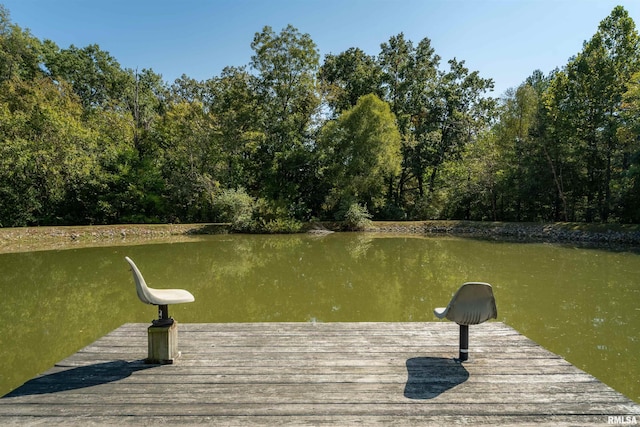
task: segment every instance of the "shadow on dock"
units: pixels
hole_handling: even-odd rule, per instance
[[[405,387],[404,396],[410,399],[432,399],[460,384],[464,383],[469,377],[469,373],[462,364],[450,358],[428,357],[409,358],[406,362],[408,377]]]
[[[134,372],[151,368],[158,365],[145,364],[144,360],[138,360],[130,362],[119,360],[72,368],[45,375],[40,376],[29,381],[1,398],[7,398],[31,395],[47,394],[79,389],[100,385],[121,380],[128,377]]]

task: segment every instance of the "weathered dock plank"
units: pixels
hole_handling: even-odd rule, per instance
[[[126,324],[59,363],[51,369],[0,399],[0,425],[204,424],[241,425],[443,425],[468,423],[490,425],[540,424],[557,425],[600,425],[613,421],[640,422],[640,406],[499,321],[472,327],[470,337],[471,359],[462,365],[452,359],[457,353],[458,327],[453,323],[435,322],[431,323],[266,323],[244,324],[180,324],[180,348],[183,354],[176,365],[145,365],[147,338],[145,324]]]

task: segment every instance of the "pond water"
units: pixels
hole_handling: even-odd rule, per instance
[[[640,403],[640,255],[632,252],[585,249],[544,244],[500,243],[466,239],[350,233],[338,233],[320,237],[305,235],[265,236],[225,235],[198,237],[189,242],[58,250],[0,254],[0,309],[3,319],[0,336],[0,397],[125,322],[151,322],[157,310],[138,301],[125,256],[133,258],[151,287],[175,287],[188,289],[197,297],[195,303],[171,306],[171,315],[180,322],[279,322],[436,321],[431,309],[445,304],[464,281],[484,281],[493,284],[498,310],[498,319]]]

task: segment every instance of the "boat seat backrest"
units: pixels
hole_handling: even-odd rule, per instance
[[[482,323],[492,318],[497,318],[497,312],[495,300],[491,285],[486,283],[474,282],[470,282],[464,284],[456,293],[449,304],[446,318],[461,325],[473,325]]]
[[[142,302],[148,304],[152,304],[151,299],[150,293],[147,285],[141,273],[133,261],[129,258],[125,257],[131,268],[135,284],[136,284],[136,291],[139,298]]]

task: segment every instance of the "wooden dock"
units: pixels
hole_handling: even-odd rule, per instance
[[[159,424],[262,425],[440,425],[463,424],[512,425],[530,424],[567,425],[601,425],[613,422],[640,423],[640,406],[499,321],[470,327],[470,360],[462,365],[454,361],[458,351],[458,326],[448,322],[429,323],[262,323],[240,324],[179,324],[179,345],[183,355],[175,365],[144,365],[147,347],[146,324],[126,324],[57,364],[51,369],[0,399],[0,425],[91,425],[114,424],[155,425]]]

